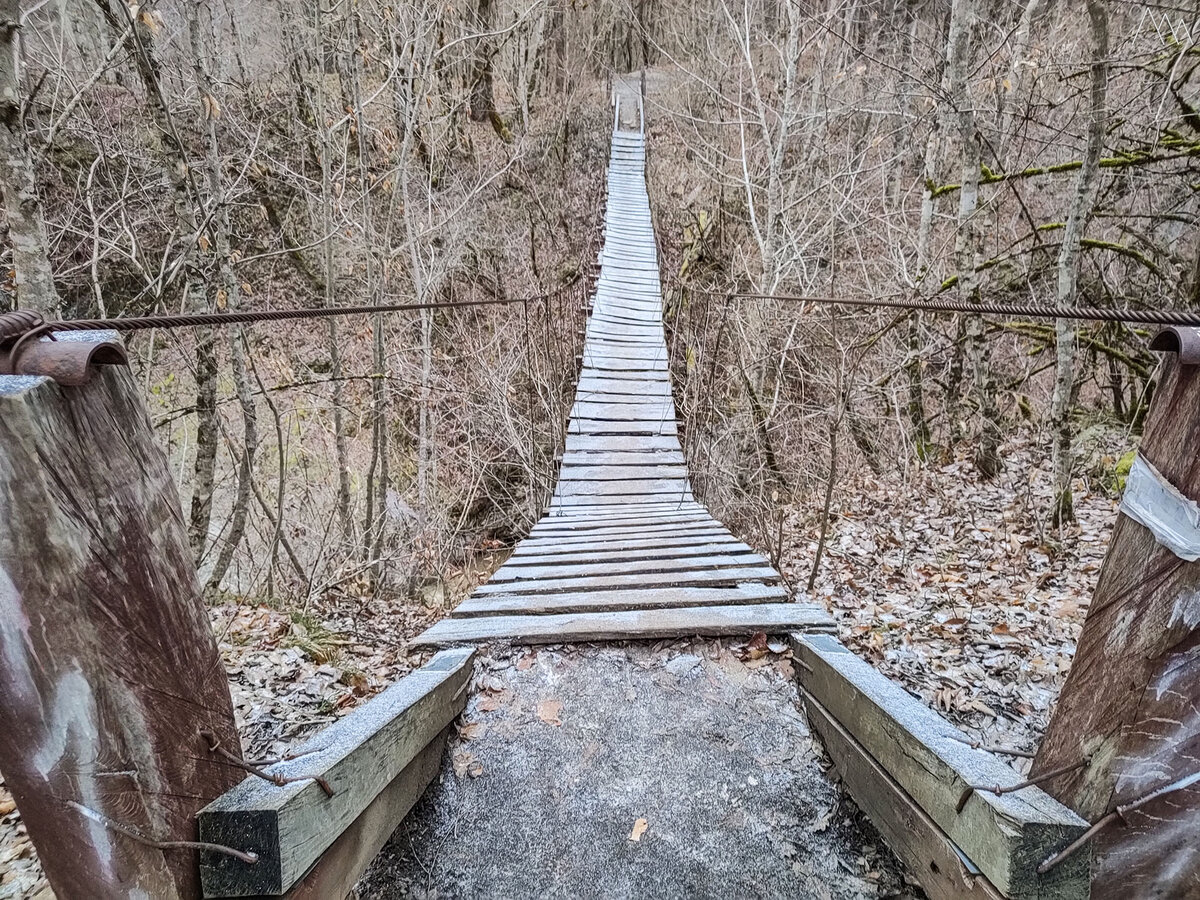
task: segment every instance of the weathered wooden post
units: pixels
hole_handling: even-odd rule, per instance
[[[227,682],[199,590],[176,489],[129,372],[125,365],[104,365],[84,385],[65,387],[48,378],[0,376],[0,719],[0,765],[53,888],[60,898],[199,898],[197,851],[161,844],[196,839],[195,812],[238,781],[243,773],[209,754],[200,730],[214,732],[228,748],[239,748]],[[95,343],[112,337],[88,333],[59,339]]]
[[[1090,758],[1089,766],[1046,783],[1049,792],[1095,824],[1092,888],[1093,898],[1139,897],[1200,898],[1200,668],[1200,431],[1200,329],[1173,329],[1160,334],[1151,347],[1169,351],[1103,567],[1066,684],[1033,768],[1034,775]]]

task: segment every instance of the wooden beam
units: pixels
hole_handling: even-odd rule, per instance
[[[524,593],[554,593],[589,589],[674,587],[688,585],[730,585],[752,581],[775,582],[780,580],[779,572],[768,566],[734,568],[656,573],[613,574],[577,577],[564,576],[522,581],[518,586],[511,583],[488,583],[476,589],[473,596],[480,597],[519,590]]]
[[[676,555],[689,553],[693,548],[702,548],[700,552],[718,551],[725,549],[740,551],[753,549],[734,538],[722,528],[715,526],[710,532],[688,535],[626,539],[616,538],[607,539],[599,538],[576,540],[570,543],[549,540],[527,539],[516,547],[505,564],[539,564],[575,554],[597,554],[596,558],[617,558],[618,554],[629,554],[628,558],[637,558],[663,551],[677,551]]]
[[[439,772],[450,729],[446,728],[425,747],[334,842],[311,869],[286,894],[287,900],[341,900],[348,897],[359,879],[381,849]]]
[[[749,635],[757,631],[779,634],[798,629],[831,630],[834,623],[825,611],[814,604],[773,603],[754,605],[694,608],[644,609],[618,612],[539,615],[484,616],[476,618],[451,618],[440,621],[412,641],[412,646],[444,646],[500,640],[529,644],[651,639],[698,636]]]
[[[1034,765],[1034,772],[1046,772],[1091,757],[1090,766],[1050,783],[1051,793],[1092,821],[1200,770],[1200,561],[1189,561],[1158,541],[1153,531],[1130,516],[1128,495],[1123,501],[1065,685]],[[1161,796],[1095,836],[1094,898],[1200,896],[1200,784]],[[1145,425],[1138,453],[1177,494],[1172,504],[1195,510],[1200,488],[1200,365],[1183,365],[1172,353],[1166,360]],[[1153,525],[1153,517],[1133,512]]]
[[[1025,779],[993,754],[971,747],[961,732],[828,635],[792,635],[800,683],[878,763],[1007,898],[1088,898],[1088,854],[1082,853],[1045,876],[1037,874],[1039,864],[1087,830],[1087,823],[1035,786],[1004,794],[975,790],[959,813],[958,803],[968,785],[1013,786]]]
[[[770,566],[767,559],[748,549],[745,553],[663,556],[639,560],[626,560],[616,563],[610,560],[587,562],[579,558],[559,559],[533,566],[506,563],[494,573],[488,585],[507,585],[510,590],[520,590],[523,585],[547,579],[558,579],[605,576],[616,568],[623,574],[642,574],[655,577],[647,579],[652,581],[659,576],[672,576],[678,573],[720,571],[737,568]]]
[[[428,663],[301,745],[295,759],[268,768],[270,774],[303,778],[280,786],[252,775],[199,812],[201,839],[259,854],[255,864],[208,852],[201,857],[201,875],[205,897],[279,896],[297,882],[337,838],[464,708],[474,653],[473,649],[440,652]],[[323,778],[333,792],[330,797],[314,778]]]
[[[84,386],[64,388],[45,378],[0,377],[0,695],[0,765],[54,892],[60,897],[115,897],[194,898],[200,895],[195,851],[155,849],[117,830],[117,825],[159,842],[196,840],[195,811],[235,783],[241,774],[210,754],[200,732],[213,731],[228,748],[239,747],[227,681],[196,578],[178,493],[129,370],[105,365]],[[84,341],[112,340],[110,333],[71,336]]]
[[[473,616],[604,612],[671,607],[749,605],[767,602],[787,602],[790,594],[784,586],[759,584],[751,582],[732,587],[712,588],[678,588],[595,590],[583,592],[534,595],[525,595],[516,590],[511,594],[466,598],[451,613],[451,617],[460,618]]]
[[[803,691],[808,721],[821,740],[845,789],[884,837],[889,847],[900,859],[931,900],[1002,900],[1002,896],[937,825],[813,696]]]

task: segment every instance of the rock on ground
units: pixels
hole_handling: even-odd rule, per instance
[[[897,862],[840,789],[828,780],[800,709],[790,661],[772,653],[744,663],[731,643],[699,641],[685,644],[518,650],[484,659],[477,670],[474,690],[442,771],[359,885],[362,898],[691,897],[838,898],[911,897]]]

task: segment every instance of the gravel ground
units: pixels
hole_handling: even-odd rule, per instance
[[[727,642],[699,642],[505,651],[482,659],[459,734],[448,749],[443,771],[358,886],[362,898],[575,897],[716,897],[861,898],[921,896],[902,877],[901,868],[847,797],[825,776],[819,747],[814,745],[801,712],[788,658],[775,652],[743,662],[744,648]]]

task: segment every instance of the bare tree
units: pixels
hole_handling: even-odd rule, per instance
[[[49,256],[44,216],[25,127],[25,112],[21,82],[21,41],[22,15],[19,0],[4,0],[0,5],[0,189],[3,193],[9,240],[12,248],[16,306],[49,313],[58,312],[60,304]]]
[[[1092,45],[1089,109],[1086,146],[1081,167],[1077,171],[1057,264],[1057,304],[1064,309],[1077,304],[1081,241],[1092,214],[1099,177],[1099,166],[1104,139],[1107,114],[1108,57],[1109,49],[1107,0],[1088,0],[1087,7]],[[1070,319],[1057,319],[1055,328],[1056,348],[1056,364],[1052,411],[1054,500],[1052,519],[1055,524],[1073,520],[1074,514],[1071,482],[1073,467],[1071,416],[1075,397],[1076,328]]]

